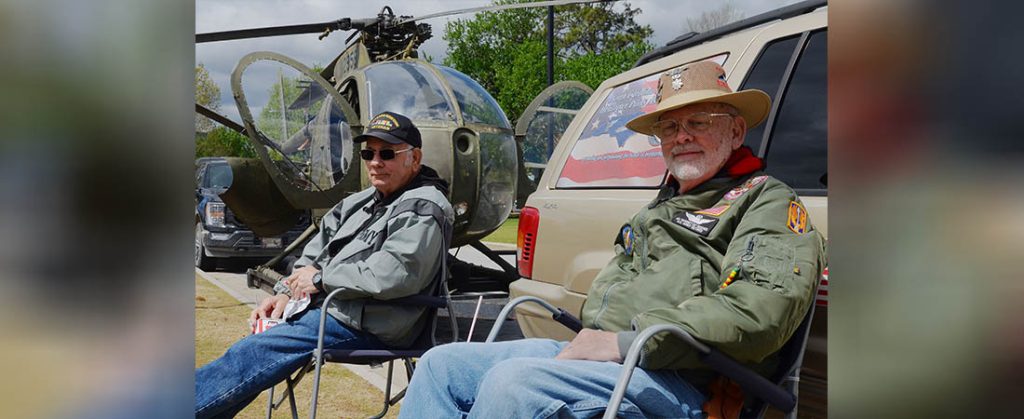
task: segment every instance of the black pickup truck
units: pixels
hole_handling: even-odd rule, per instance
[[[218,261],[228,258],[268,259],[278,254],[310,225],[310,217],[308,213],[302,216],[297,224],[281,236],[269,237],[260,237],[255,234],[230,211],[219,196],[231,185],[232,175],[230,167],[222,157],[205,157],[196,160],[196,194],[194,262],[196,267],[206,271],[216,269]]]

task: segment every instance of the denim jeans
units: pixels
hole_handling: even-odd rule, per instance
[[[321,309],[317,307],[308,310],[287,321],[258,334],[248,336],[231,346],[223,356],[196,370],[196,418],[221,417],[232,417],[250,403],[264,390],[284,380],[287,376],[308,363],[316,347]],[[324,349],[376,349],[384,346],[373,335],[351,330],[329,315],[325,324]]]
[[[621,371],[621,365],[613,362],[553,359],[567,343],[546,339],[525,339],[516,341],[493,343],[457,343],[442,345],[431,349],[419,360],[400,411],[400,418],[582,418],[600,416],[604,411]],[[704,395],[672,371],[646,371],[638,368],[634,373],[619,411],[619,417],[629,418],[642,417],[701,418]]]

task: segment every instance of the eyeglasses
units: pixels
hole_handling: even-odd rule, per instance
[[[721,116],[735,117],[735,115],[724,113],[715,113],[699,112],[690,115],[683,119],[679,120],[668,119],[659,121],[652,125],[653,134],[661,141],[674,139],[679,133],[680,127],[692,136],[706,134],[713,126],[713,118]]]
[[[412,150],[413,146],[405,149],[399,150],[397,151],[393,149],[382,149],[378,151],[370,149],[362,149],[359,153],[362,160],[367,161],[372,161],[375,154],[379,154],[381,159],[382,160],[386,161],[394,159],[397,155],[397,154]]]

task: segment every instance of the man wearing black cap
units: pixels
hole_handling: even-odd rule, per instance
[[[372,187],[345,198],[323,217],[318,234],[306,245],[291,274],[276,287],[282,293],[264,299],[250,315],[251,322],[280,318],[290,300],[312,299],[307,310],[291,315],[286,321],[236,342],[222,357],[196,370],[196,417],[232,417],[261,393],[307,363],[316,346],[321,308],[317,300],[336,289],[342,289],[329,306],[325,334],[325,349],[401,347],[410,345],[426,320],[425,308],[366,304],[370,300],[388,300],[427,292],[440,269],[452,228],[453,211],[447,199],[447,183],[431,168],[421,164],[422,155],[420,131],[405,116],[385,111],[372,119],[365,133],[353,139],[357,143],[366,142],[360,156],[366,165]]]

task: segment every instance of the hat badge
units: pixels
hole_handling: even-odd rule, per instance
[[[681,70],[678,68],[672,70],[670,74],[672,86],[674,90],[679,90],[683,85],[681,78]]]

